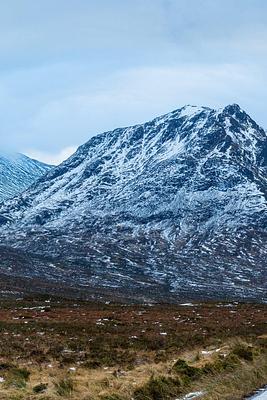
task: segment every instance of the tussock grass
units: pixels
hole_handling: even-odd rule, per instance
[[[5,381],[5,387],[9,387],[18,389],[22,389],[26,388],[27,382],[29,378],[30,374],[30,372],[25,368],[18,368],[14,367],[10,369],[8,369],[8,371],[5,375],[6,380]]]
[[[207,379],[202,382],[201,387],[203,386],[207,393],[203,398],[203,400],[240,400],[252,393],[257,388],[259,388],[265,385],[267,381],[267,354],[263,354],[256,359],[255,363],[243,363],[240,368],[235,369],[234,373],[222,374],[217,374],[215,379]]]
[[[156,377],[151,377],[147,383],[141,387],[134,391],[133,398],[136,400],[165,400],[172,399],[180,393],[181,393],[181,383],[179,379],[171,377],[161,376]]]
[[[4,378],[4,382],[0,383],[1,400],[58,400],[62,398],[77,400],[158,400],[179,398],[192,391],[205,391],[203,399],[218,400],[240,400],[244,395],[267,383],[267,373],[265,363],[267,356],[267,336],[266,331],[267,307],[263,305],[230,305],[211,303],[186,307],[170,305],[141,306],[105,305],[78,303],[50,302],[48,306],[40,301],[26,302],[0,305],[0,377]]]
[[[56,394],[60,396],[65,398],[71,396],[74,390],[74,384],[73,380],[69,377],[64,377],[66,378],[61,379],[57,382],[55,382],[55,390]]]

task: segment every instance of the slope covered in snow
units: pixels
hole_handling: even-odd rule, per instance
[[[143,287],[161,287],[164,292],[173,294],[192,293],[226,296],[262,296],[266,288],[266,277],[267,167],[267,134],[239,106],[234,104],[219,110],[202,107],[186,106],[144,124],[107,132],[92,138],[64,163],[52,170],[18,198],[7,202],[0,210],[0,219],[2,240],[17,248],[29,251],[42,257],[52,257],[52,268],[40,267],[39,272],[44,268],[46,277],[54,277],[58,267],[55,261],[63,263],[73,278],[65,278],[69,283],[89,287],[116,287],[122,290],[139,290]]]
[[[38,161],[32,159],[22,154],[5,154],[3,152],[0,156],[0,202],[9,198],[11,198],[18,194],[22,192],[26,189],[34,182],[52,167]]]

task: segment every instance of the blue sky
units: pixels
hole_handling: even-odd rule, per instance
[[[238,103],[259,123],[267,128],[266,100],[267,76],[267,2],[263,0],[59,0],[10,0],[0,4],[0,105],[1,119],[0,136],[2,149],[20,151],[48,162],[59,162],[92,136],[105,130],[145,121],[186,104],[205,105],[218,108],[230,103]]]

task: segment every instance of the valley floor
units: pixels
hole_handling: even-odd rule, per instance
[[[267,304],[219,303],[188,303],[177,305],[133,305],[105,303],[101,304],[44,297],[40,298],[29,298],[0,301],[0,400],[53,400],[57,399],[94,400],[162,400],[169,399],[240,400],[253,391],[267,383]]]

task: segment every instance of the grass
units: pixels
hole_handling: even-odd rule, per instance
[[[27,382],[29,378],[30,374],[30,373],[27,369],[23,368],[11,367],[13,368],[8,369],[8,371],[4,376],[6,377],[5,382],[5,386],[9,388],[23,389],[26,388]]]
[[[181,381],[177,378],[162,376],[157,377],[151,377],[146,384],[134,391],[133,395],[135,400],[165,400],[172,399],[181,392]]]
[[[267,305],[250,304],[202,303],[191,306],[167,305],[135,305],[101,304],[41,299],[26,299],[28,300],[4,301],[0,302],[0,376],[5,380],[0,385],[1,399],[42,400],[53,400],[63,398],[69,398],[75,400],[156,400],[177,398],[192,391],[202,391],[206,393],[204,399],[242,399],[244,395],[267,383],[267,373],[264,361],[267,351]]]
[[[200,376],[201,376],[203,372],[203,368],[200,368],[188,365],[188,364],[185,360],[179,359],[180,360],[176,361],[172,368],[172,371],[180,376],[184,382],[189,382],[196,379]]]
[[[184,395],[187,393],[198,391],[203,393],[202,400],[238,400],[242,399],[256,388],[258,388],[266,384],[267,374],[267,352],[264,351],[256,357],[254,363],[251,358],[247,359],[247,355],[241,352],[240,357],[235,354],[235,346],[223,360],[217,357],[202,367],[195,367],[189,366],[185,360],[178,360],[171,371],[178,375],[174,378],[170,376],[164,376],[154,377],[137,390],[134,394],[134,400],[154,400],[173,399],[179,395]],[[239,349],[243,347],[240,345]]]
[[[234,373],[220,374],[216,375],[216,380],[208,378],[202,382],[202,387],[203,385],[208,393],[203,397],[203,400],[239,400],[253,392],[256,388],[260,388],[266,384],[267,372],[267,353],[258,357],[256,363],[243,363],[240,368],[235,369]]]
[[[72,393],[74,389],[74,384],[72,379],[68,377],[61,379],[57,382],[55,382],[55,390],[56,394],[60,396],[65,398],[70,396]]]

